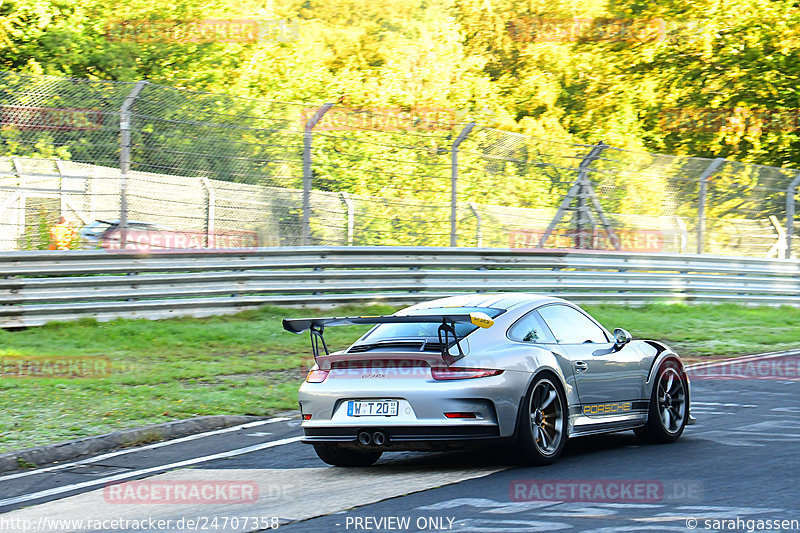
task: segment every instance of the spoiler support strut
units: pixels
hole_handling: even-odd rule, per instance
[[[311,325],[309,329],[312,348],[312,352],[316,363],[316,361],[320,353],[320,344],[325,351],[325,355],[329,355],[329,351],[324,339],[323,332],[324,334],[324,326]]]
[[[465,356],[455,331],[455,323],[444,320],[438,329],[438,337],[441,348],[441,354],[442,358],[448,366]],[[457,356],[453,356],[449,354],[449,337],[451,334],[458,349],[459,355]]]
[[[464,314],[399,315],[362,317],[342,317],[299,319],[283,319],[283,325],[286,330],[295,333],[300,333],[305,330],[309,330],[313,356],[316,362],[323,350],[326,356],[330,353],[324,338],[325,325],[387,324],[394,323],[440,323],[437,332],[441,350],[441,357],[448,366],[465,356],[455,329],[455,323],[467,323],[482,328],[487,328],[492,326],[494,322],[488,315],[480,312]],[[451,338],[458,350],[458,355],[453,355],[449,353]]]

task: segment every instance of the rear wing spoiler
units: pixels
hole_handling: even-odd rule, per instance
[[[483,328],[490,328],[494,323],[493,319],[481,312],[473,312],[466,314],[451,314],[366,316],[352,317],[305,318],[295,319],[284,319],[282,323],[285,330],[298,334],[309,329],[311,340],[312,350],[315,360],[320,356],[320,346],[328,356],[329,352],[323,336],[325,326],[359,325],[370,324],[427,323],[440,323],[438,333],[442,358],[449,365],[465,356],[455,331],[455,323],[467,323]],[[459,352],[458,357],[449,354],[450,336],[454,340]]]

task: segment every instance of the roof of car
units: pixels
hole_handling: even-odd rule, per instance
[[[449,297],[426,302],[413,306],[414,309],[422,309],[440,307],[478,307],[495,308],[509,310],[521,305],[541,304],[555,302],[565,302],[562,299],[553,297],[529,293],[474,293]]]

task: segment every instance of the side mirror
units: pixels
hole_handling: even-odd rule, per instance
[[[626,330],[621,328],[614,329],[615,348],[619,349],[628,344],[632,339],[632,335]]]

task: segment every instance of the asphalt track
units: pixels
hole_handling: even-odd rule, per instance
[[[518,532],[543,531],[597,532],[666,531],[800,531],[800,462],[797,458],[800,439],[800,380],[796,373],[730,379],[709,368],[704,379],[693,380],[693,413],[698,419],[675,444],[655,446],[641,444],[631,432],[571,440],[558,464],[539,468],[515,467],[507,449],[491,448],[476,452],[386,454],[372,469],[329,468],[317,459],[312,448],[298,442],[301,432],[297,418],[277,418],[107,454],[42,469],[0,476],[0,531],[262,531],[274,528],[289,532],[401,531]],[[256,488],[258,497],[232,504],[222,491],[209,501],[170,503],[158,500],[115,502],[110,484],[137,480],[164,486],[211,483]],[[796,370],[797,359],[771,356],[753,362],[792,361]]]

